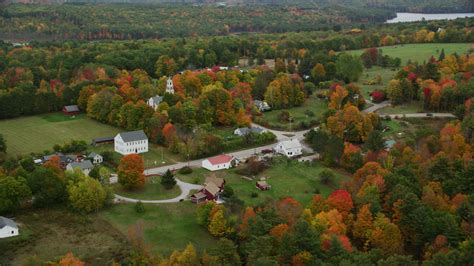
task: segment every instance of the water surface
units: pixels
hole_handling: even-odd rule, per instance
[[[389,20],[385,23],[409,22],[420,21],[424,18],[426,20],[441,20],[446,19],[450,20],[458,18],[473,17],[474,17],[474,13],[453,13],[437,14],[415,13],[408,13],[400,12],[402,13],[397,13],[397,17]]]

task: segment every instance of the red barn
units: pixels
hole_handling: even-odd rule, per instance
[[[68,115],[70,116],[79,114],[80,112],[79,107],[76,105],[67,105],[69,106],[64,106],[62,110],[63,114]]]

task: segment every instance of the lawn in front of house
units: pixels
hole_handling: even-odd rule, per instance
[[[7,154],[13,156],[25,154],[29,154],[33,152],[42,152],[46,150],[51,151],[54,145],[58,144],[62,145],[73,140],[83,140],[90,144],[93,138],[113,136],[122,131],[118,128],[109,125],[103,124],[86,117],[85,115],[79,115],[74,117],[66,116],[61,113],[52,113],[41,115],[24,117],[4,120],[0,120],[0,134],[3,134],[7,145]]]
[[[155,204],[144,204],[145,209],[145,213],[139,214],[134,209],[134,204],[118,204],[108,209],[101,211],[99,215],[124,234],[126,236],[129,227],[138,223],[142,223],[144,231],[143,232],[145,242],[155,251],[165,256],[169,256],[176,249],[184,249],[188,243],[193,244],[196,249],[201,252],[213,246],[217,240],[208,233],[207,229],[197,224],[196,217],[197,206],[189,201],[184,202],[154,205]]]
[[[286,162],[279,162],[275,163],[268,169],[254,177],[249,177],[253,180],[247,180],[237,173],[237,169],[233,169],[211,172],[201,168],[193,169],[193,173],[185,175],[177,173],[176,177],[183,181],[198,184],[202,184],[207,176],[214,174],[226,180],[226,186],[230,186],[238,197],[245,202],[245,205],[256,205],[262,203],[268,198],[277,200],[286,197],[292,197],[299,201],[304,205],[309,203],[311,199],[317,192],[325,196],[329,195],[335,188],[339,187],[340,182],[349,176],[339,171],[335,171],[323,166],[320,162],[308,163],[303,163],[293,160]],[[325,185],[320,183],[319,178],[319,174],[324,168],[332,171],[336,174],[336,179],[332,185]],[[255,183],[263,177],[267,178],[267,183],[273,187],[267,191],[261,191],[256,188]]]
[[[295,130],[299,128],[301,122],[308,123],[314,120],[319,120],[322,116],[328,109],[326,100],[318,99],[315,95],[309,97],[302,106],[285,109],[273,110],[268,112],[264,112],[261,116],[256,118],[255,122],[271,128],[290,131]],[[293,119],[293,123],[279,121],[278,116],[284,110],[288,111]],[[307,114],[309,110],[313,115]]]
[[[181,189],[177,186],[175,186],[171,189],[165,189],[160,183],[160,176],[153,176],[149,177],[143,188],[135,190],[130,191],[125,189],[119,184],[114,184],[113,187],[115,193],[122,196],[135,199],[146,200],[158,200],[175,198],[181,194]]]

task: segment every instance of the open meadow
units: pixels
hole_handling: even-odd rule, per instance
[[[12,155],[29,154],[33,152],[41,152],[45,150],[51,150],[55,144],[63,144],[73,140],[82,140],[90,143],[93,138],[114,136],[121,131],[119,128],[100,123],[82,115],[71,117],[66,116],[61,113],[53,113],[43,115],[24,117],[14,119],[0,120],[0,132],[5,137],[7,144],[7,154]]]
[[[467,52],[472,44],[468,43],[425,43],[423,44],[406,44],[390,46],[378,47],[382,51],[384,55],[388,55],[392,57],[399,57],[402,61],[402,66],[406,64],[410,59],[412,62],[416,61],[423,64],[423,61],[428,61],[431,56],[434,56],[437,60],[443,47],[445,51],[445,56],[454,53],[461,54]],[[346,51],[349,53],[359,55],[363,53],[365,49],[359,49],[361,50],[356,50]]]

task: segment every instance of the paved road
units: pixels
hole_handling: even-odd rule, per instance
[[[374,104],[374,105],[370,107],[363,110],[361,111],[367,113],[375,112],[380,109],[387,107],[391,105],[390,101],[385,101],[383,102]]]
[[[411,113],[407,114],[391,114],[387,115],[390,116],[392,118],[400,118],[404,117],[409,118],[431,118],[435,117],[440,118],[456,118],[456,116],[450,113]],[[385,115],[379,115],[382,116],[387,116]],[[429,116],[427,115],[430,114]]]
[[[201,185],[197,185],[184,182],[176,178],[177,184],[181,190],[181,194],[178,196],[174,198],[161,200],[142,200],[124,197],[117,194],[115,194],[115,200],[114,198],[115,203],[127,202],[128,203],[135,203],[139,201],[143,202],[141,203],[153,204],[172,203],[176,203],[181,201],[182,200],[186,200],[192,190],[199,190],[203,187]]]

